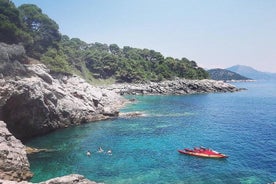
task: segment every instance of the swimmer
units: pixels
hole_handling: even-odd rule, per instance
[[[110,149],[109,151],[108,149],[107,154],[112,155],[112,151]]]
[[[88,150],[86,154],[87,156],[91,156],[91,152]]]
[[[104,152],[104,151],[100,146],[98,149],[99,154],[100,153]]]

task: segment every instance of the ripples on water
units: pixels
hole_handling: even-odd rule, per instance
[[[36,154],[30,156],[31,168],[35,175],[33,183],[55,177],[75,173],[81,174],[94,181],[107,183],[215,183],[268,183],[276,180],[276,142],[275,138],[276,126],[276,85],[272,83],[243,83],[238,85],[249,89],[243,92],[181,96],[136,96],[138,102],[125,108],[123,112],[139,111],[145,112],[146,116],[131,118],[121,118],[114,120],[87,124],[76,127],[55,131],[54,133],[30,141],[27,145],[42,148],[47,148],[56,151]],[[192,147],[201,145],[212,148],[230,156],[227,160],[207,159],[183,155],[176,151],[185,147]],[[100,145],[105,151],[112,149],[112,155],[96,152]],[[87,149],[93,153],[91,157],[86,156]]]

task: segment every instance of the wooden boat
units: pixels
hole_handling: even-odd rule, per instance
[[[183,150],[178,150],[179,153],[195,156],[201,157],[212,158],[227,158],[228,156],[218,152],[210,149],[208,148],[201,147],[199,148],[194,148],[193,150],[191,149],[186,148]]]

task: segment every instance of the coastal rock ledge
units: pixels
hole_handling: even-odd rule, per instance
[[[222,81],[218,81],[206,79],[202,80],[175,79],[177,80],[158,82],[159,83],[153,82],[142,84],[119,84],[111,85],[104,88],[114,91],[119,94],[124,95],[184,95],[189,94],[208,93],[231,92],[236,92],[242,90],[228,83],[226,83]]]

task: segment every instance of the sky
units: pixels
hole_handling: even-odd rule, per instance
[[[217,68],[226,68],[237,64],[249,66],[261,71],[276,73],[276,0],[161,0],[49,0],[12,0],[17,7],[23,4],[36,4],[46,14],[59,25],[59,29],[62,34],[67,35],[71,38],[79,38],[88,43],[100,42],[101,43],[111,44],[116,43],[119,47],[128,46],[142,49],[146,48],[161,52],[165,57],[169,56],[180,59],[184,57],[196,61],[199,66],[206,69]]]

